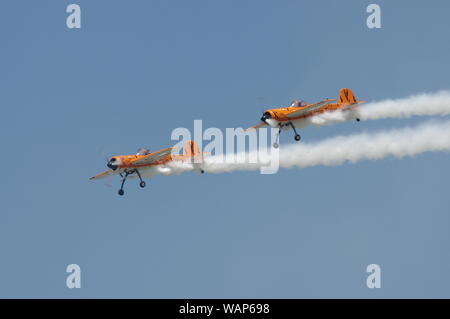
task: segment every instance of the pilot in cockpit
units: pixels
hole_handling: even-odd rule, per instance
[[[143,148],[139,148],[136,154],[137,155],[146,155],[150,154],[150,150]]]
[[[290,106],[291,107],[299,107],[308,105],[303,101],[301,100],[293,100]]]

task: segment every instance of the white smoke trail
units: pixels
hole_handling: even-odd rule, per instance
[[[333,137],[316,143],[282,145],[279,154],[279,166],[286,168],[299,167],[303,168],[320,165],[330,166],[341,165],[347,162],[354,163],[364,160],[379,160],[391,156],[398,158],[416,155],[425,152],[450,151],[450,121],[430,122],[413,127],[409,127],[378,132]],[[206,157],[202,167],[208,173],[221,173],[242,170],[257,170],[263,165],[267,165],[266,161],[258,163],[228,163],[219,156]],[[175,174],[193,170],[193,166],[185,163],[172,162],[167,166]]]
[[[280,167],[306,167],[320,165],[331,166],[336,165],[340,165],[346,162],[355,163],[362,160],[379,160],[389,156],[400,158],[407,156],[413,156],[424,152],[439,151],[450,151],[450,121],[443,122],[431,122],[413,127],[409,127],[378,132],[372,134],[366,133],[347,136],[340,136],[324,140],[316,144],[290,145],[280,152]]]
[[[311,123],[316,125],[329,124],[336,122],[342,122],[359,118],[362,120],[371,120],[391,118],[406,118],[414,116],[441,116],[450,115],[450,91],[441,91],[436,93],[414,95],[406,98],[398,99],[390,99],[361,105],[356,110],[348,111],[338,111],[321,114],[311,118]]]

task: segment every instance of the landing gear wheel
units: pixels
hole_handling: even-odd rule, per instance
[[[355,119],[357,120],[355,121],[360,122],[360,119],[358,118]]]
[[[276,150],[279,146],[279,144],[275,142],[273,145],[273,146]]]
[[[143,181],[141,181],[139,185],[140,185],[141,188],[144,188],[146,185],[147,184]]]
[[[200,170],[201,174],[204,174],[206,172],[202,169]]]
[[[121,196],[125,195],[124,194],[124,190],[123,189],[119,189],[118,194]]]
[[[300,141],[301,137],[299,134],[296,134],[294,138],[295,138],[296,141]]]

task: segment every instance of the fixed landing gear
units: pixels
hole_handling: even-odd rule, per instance
[[[140,184],[139,184],[141,188],[144,188],[146,185],[147,184],[143,181],[139,171],[136,169],[135,170],[135,171],[138,176],[140,180]]]
[[[281,131],[282,128],[281,124],[280,124],[278,132],[276,136],[276,140],[273,145],[273,146],[276,150],[279,146],[279,138]]]
[[[301,137],[297,132],[294,125],[293,126],[292,122],[289,122],[289,124],[292,128],[295,134],[294,138],[296,141],[300,141]]]
[[[146,185],[145,181],[143,181],[139,171],[137,169],[133,169],[131,170],[127,170],[123,173],[126,175],[120,174],[122,176],[122,180],[120,189],[118,190],[118,194],[121,196],[125,195],[124,194],[123,186],[129,175],[136,173],[138,176],[140,180],[140,182],[139,186],[143,189]]]
[[[274,148],[278,148],[279,146],[279,138],[281,131],[282,127],[289,125],[293,130],[295,134],[294,137],[295,141],[300,141],[301,139],[301,135],[297,133],[296,129],[292,122],[288,122],[290,123],[284,124],[285,125],[280,124],[279,129],[277,134],[275,143],[273,145]]]

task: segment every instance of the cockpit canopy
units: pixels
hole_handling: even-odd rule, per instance
[[[146,155],[150,154],[150,150],[143,148],[141,148],[137,150],[136,155]]]
[[[301,100],[293,100],[290,106],[291,107],[296,107],[305,106],[308,104],[305,101]]]

